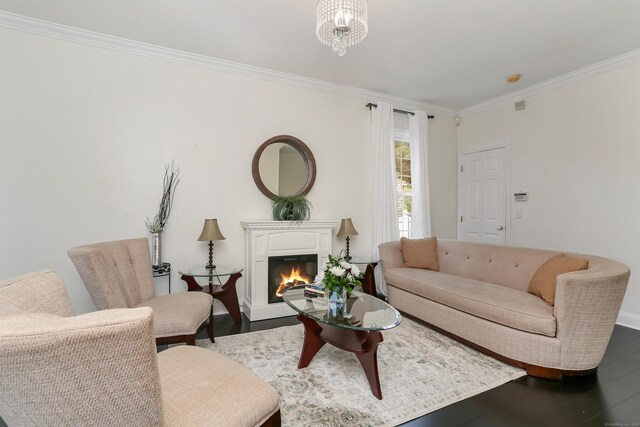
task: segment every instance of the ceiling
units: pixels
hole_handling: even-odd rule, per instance
[[[369,0],[369,34],[362,43],[350,48],[346,56],[340,58],[315,38],[315,0],[14,0],[0,0],[0,9],[56,23],[230,61],[337,83],[459,110],[640,48],[640,0]],[[506,77],[514,72],[523,74],[519,83],[506,83]]]

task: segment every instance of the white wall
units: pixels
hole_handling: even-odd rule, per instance
[[[251,159],[260,144],[274,135],[289,134],[302,139],[315,154],[318,170],[316,183],[308,196],[313,205],[312,219],[337,219],[350,216],[361,234],[352,240],[353,255],[369,255],[371,181],[370,114],[360,99],[224,73],[4,29],[0,31],[0,201],[0,278],[5,278],[39,269],[52,268],[63,277],[77,313],[95,309],[65,250],[81,244],[148,235],[143,221],[154,214],[159,203],[165,164],[173,160],[181,169],[181,178],[164,238],[164,259],[174,265],[172,291],[185,290],[177,270],[207,261],[207,242],[197,242],[204,218],[217,218],[226,240],[214,244],[214,260],[221,265],[244,265],[244,233],[239,221],[249,219],[270,219],[270,202],[257,189],[251,177]],[[430,123],[434,155],[441,155],[455,168],[455,129],[452,118],[440,117]],[[455,202],[447,189],[433,189],[434,233],[455,234]],[[450,176],[434,159],[432,183],[449,182]],[[159,293],[167,293],[166,278],[155,282]],[[345,242],[336,239],[334,249],[340,250]],[[243,295],[244,280],[239,281],[239,295]]]
[[[586,253],[613,258],[630,266],[632,274],[622,309],[621,322],[640,327],[640,280],[637,273],[640,269],[640,201],[639,197],[640,168],[636,163],[640,158],[640,121],[638,117],[638,103],[640,99],[640,65],[636,64],[526,99],[526,110],[516,112],[512,103],[464,117],[458,131],[458,150],[462,152],[507,141],[511,147],[511,193],[520,190],[529,192],[528,202],[511,203],[511,244],[515,245]],[[515,219],[514,208],[523,208],[523,219]]]
[[[457,238],[457,154],[451,143],[458,137],[454,117],[436,116],[434,120],[429,120],[429,129],[428,133],[429,143],[428,157],[430,192],[430,204],[432,228],[432,234],[440,238],[453,239]]]

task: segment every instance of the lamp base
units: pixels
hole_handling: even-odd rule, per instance
[[[346,253],[344,259],[347,261],[345,262],[350,262],[352,258],[350,255],[350,247],[349,249],[350,240],[349,236],[346,236]]]
[[[209,241],[209,255],[208,264],[206,265],[205,266],[206,269],[215,269],[216,267],[213,263],[213,258],[212,254],[213,248],[213,242],[211,241]]]

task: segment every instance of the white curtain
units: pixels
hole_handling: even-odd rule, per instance
[[[372,230],[372,252],[373,259],[379,259],[378,244],[399,239],[397,212],[395,157],[394,128],[393,119],[393,106],[384,102],[377,102],[377,108],[372,108],[372,143],[373,153]],[[386,284],[383,277],[382,268],[378,267],[375,271],[376,287],[378,292],[386,295]]]
[[[411,160],[412,194],[411,227],[411,234],[412,238],[422,238],[431,236],[431,220],[429,194],[428,165],[428,120],[427,113],[423,111],[415,111],[415,115],[409,117],[410,156]]]

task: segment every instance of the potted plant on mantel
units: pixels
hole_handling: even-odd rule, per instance
[[[146,219],[145,223],[152,236],[151,247],[152,247],[151,256],[152,265],[155,267],[162,265],[162,248],[161,250],[162,235],[170,214],[172,208],[173,198],[179,179],[178,177],[180,168],[174,168],[174,161],[169,164],[165,165],[165,172],[164,176],[162,197],[160,202],[158,211],[154,216],[153,220]]]
[[[304,196],[298,195],[294,195],[290,196],[275,196],[272,200],[272,214],[274,220],[285,221],[290,221],[301,222],[309,219],[312,206],[309,200],[307,200]]]

